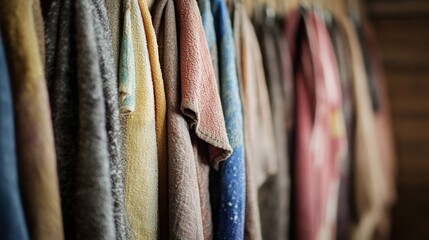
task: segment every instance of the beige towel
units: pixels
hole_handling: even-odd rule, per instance
[[[135,110],[132,114],[122,116],[121,123],[123,127],[124,135],[124,151],[123,155],[127,163],[127,167],[125,185],[126,208],[131,229],[131,234],[130,238],[139,239],[158,239],[158,165],[156,136],[154,88],[152,78],[150,60],[147,44],[146,36],[138,0],[132,0],[131,5],[132,38],[133,44],[136,75],[135,97],[136,101]]]

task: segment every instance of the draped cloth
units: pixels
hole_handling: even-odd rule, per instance
[[[70,239],[79,238],[101,239],[110,238],[125,239],[126,224],[124,204],[123,167],[120,151],[120,132],[117,81],[110,34],[106,10],[103,2],[97,1],[78,1],[58,0],[52,2],[46,22],[46,39],[47,57],[46,61],[47,77],[53,115],[54,131],[57,154],[65,232],[66,238]]]
[[[161,67],[166,94],[167,114],[167,119],[168,183],[168,191],[169,239],[203,239],[203,230],[200,205],[196,167],[196,163],[193,152],[189,128],[184,115],[182,114],[180,106],[181,100],[181,86],[179,70],[180,65],[179,58],[179,44],[178,40],[176,12],[173,0],[163,0],[155,2],[152,9],[153,23],[156,34]]]
[[[236,59],[241,100],[243,109],[244,125],[244,145],[245,149],[246,181],[245,226],[244,233],[245,239],[262,239],[261,226],[258,202],[258,189],[266,180],[270,176],[277,173],[278,169],[277,165],[278,163],[274,133],[272,115],[264,71],[261,53],[256,35],[252,25],[243,7],[238,2],[234,7],[234,18],[233,22],[235,45],[237,54]]]
[[[338,68],[334,53],[327,30],[322,20],[314,12],[309,12],[303,15],[299,12],[294,12],[288,18],[288,36],[290,40],[292,56],[295,60],[296,102],[296,134],[294,167],[295,177],[294,181],[295,213],[294,213],[296,239],[332,239],[335,235],[337,202],[340,176],[339,166],[345,154],[347,143],[341,101],[341,91],[338,73]]]
[[[219,83],[221,100],[226,126],[229,141],[233,150],[233,154],[220,165],[219,184],[219,206],[218,210],[217,229],[215,235],[215,239],[244,239],[244,225],[245,203],[246,196],[245,191],[244,129],[243,124],[243,116],[239,88],[236,62],[235,59],[235,48],[231,21],[227,6],[223,0],[212,0],[210,6],[212,11],[217,42],[217,49],[218,55],[214,58],[218,59],[219,67]]]
[[[10,74],[14,112],[16,149],[19,180],[21,195],[30,239],[63,239],[63,232],[56,166],[55,149],[49,105],[41,54],[45,51],[39,48],[44,44],[38,44],[37,32],[36,28],[42,25],[36,26],[32,8],[40,8],[40,1],[3,1],[0,11],[0,25],[4,39],[4,43]]]
[[[0,180],[1,184],[0,189],[0,236],[6,240],[22,239],[24,240],[29,239],[27,227],[26,226],[24,212],[19,188],[15,138],[14,127],[14,119],[11,84],[2,37],[0,34],[0,122]]]
[[[158,166],[158,155],[155,112],[155,90],[152,74],[152,67],[148,44],[150,40],[145,30],[145,25],[141,9],[138,0],[131,0],[130,4],[131,24],[131,30],[132,34],[129,38],[133,45],[135,77],[135,108],[134,112],[121,116],[121,120],[122,130],[124,134],[123,148],[123,155],[124,159],[127,163],[127,169],[125,179],[125,194],[126,210],[128,217],[128,221],[131,229],[129,238],[138,239],[157,239],[159,235],[158,221],[159,217],[158,202],[158,179],[159,175]]]
[[[191,138],[193,143],[194,151],[197,163],[197,171],[201,203],[204,237],[204,239],[212,239],[211,214],[211,208],[209,196],[209,166],[219,170],[219,162],[224,160],[230,156],[232,152],[228,139],[215,75],[210,56],[199,10],[196,2],[191,0],[180,0],[176,2],[179,31],[179,45],[181,81],[181,108],[182,112],[187,118],[192,133]]]
[[[255,16],[254,23],[261,49],[265,73],[270,99],[270,103],[272,111],[276,146],[275,146],[278,159],[278,173],[268,178],[260,188],[258,192],[259,205],[261,217],[263,239],[286,239],[288,235],[289,199],[290,195],[289,190],[290,181],[289,176],[289,164],[287,140],[286,117],[287,106],[285,92],[285,82],[291,79],[292,73],[292,68],[287,66],[287,58],[291,57],[285,55],[289,52],[284,53],[287,42],[283,34],[279,29],[273,16],[267,14],[271,9],[264,7],[260,7]]]
[[[366,78],[364,62],[357,35],[349,19],[341,16],[336,17],[339,28],[343,31],[348,43],[346,47],[351,60],[352,72],[352,81],[353,97],[355,108],[355,121],[353,145],[354,158],[353,165],[354,174],[353,181],[354,183],[353,188],[355,203],[356,219],[352,224],[351,239],[373,239],[377,227],[381,220],[384,212],[384,205],[387,195],[386,183],[385,181],[380,158],[376,133],[374,115],[372,108],[367,79]]]

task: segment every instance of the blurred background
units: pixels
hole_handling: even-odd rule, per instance
[[[394,137],[397,157],[397,201],[393,210],[392,233],[392,239],[429,239],[429,112],[429,0],[368,0],[363,3],[366,16],[375,30],[381,50],[386,77],[387,88],[390,101]]]

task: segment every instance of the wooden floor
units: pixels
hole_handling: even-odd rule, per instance
[[[373,0],[366,3],[369,17],[376,31],[381,48],[387,77],[388,93],[390,98],[397,157],[398,181],[397,179],[398,200],[393,213],[392,239],[409,240],[429,239],[429,1],[381,1]]]

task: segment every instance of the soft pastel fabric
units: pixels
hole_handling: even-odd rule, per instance
[[[154,89],[155,105],[156,143],[157,141],[158,171],[158,192],[159,202],[158,206],[159,210],[159,225],[160,229],[164,229],[168,228],[168,177],[167,154],[167,134],[166,111],[166,99],[164,86],[158,53],[158,48],[156,36],[151,17],[146,0],[139,0],[139,4],[142,15],[146,36],[151,68],[152,80]],[[159,234],[160,239],[164,239],[168,238],[167,231],[160,231]]]
[[[127,114],[132,113],[135,109],[135,94],[136,82],[135,69],[134,50],[132,38],[133,35],[131,27],[131,0],[124,0],[124,13],[123,25],[124,23],[120,46],[119,63],[119,99],[120,109],[122,114]]]
[[[351,79],[351,60],[346,45],[347,47],[346,37],[343,30],[337,26],[338,24],[336,18],[332,18],[331,22],[328,26],[331,38],[336,55],[338,64],[340,81],[342,90],[342,97],[343,113],[345,122],[347,138],[350,147],[348,149],[347,153],[340,166],[340,172],[341,176],[338,203],[337,221],[336,238],[339,240],[345,240],[350,238],[350,227],[353,210],[351,177],[352,175],[353,147],[354,108],[352,98]]]
[[[216,239],[244,239],[244,225],[245,203],[245,180],[244,137],[243,116],[238,81],[237,69],[235,59],[235,49],[231,21],[227,6],[223,0],[211,0],[211,7],[213,14],[217,40],[219,69],[220,93],[228,138],[234,153],[220,165],[219,186],[219,204],[217,224],[217,229],[215,235]]]
[[[290,73],[285,73],[283,56],[282,52],[285,47],[281,45],[287,43],[278,29],[274,16],[269,14],[273,10],[267,7],[262,7],[257,10],[254,21],[256,33],[257,33],[261,49],[266,79],[269,92],[271,107],[273,116],[276,145],[276,149],[278,160],[278,173],[268,178],[260,188],[258,196],[261,219],[263,239],[286,239],[288,235],[288,223],[289,187],[289,171],[286,123],[286,102],[284,88],[285,75]]]
[[[351,59],[352,73],[352,80],[353,98],[355,105],[354,151],[353,180],[354,198],[356,213],[356,218],[352,224],[351,239],[372,239],[381,221],[385,210],[384,205],[387,195],[386,185],[379,153],[374,118],[369,90],[366,77],[364,64],[358,38],[350,20],[342,16],[337,16],[338,25],[344,31],[347,41],[347,50]]]
[[[296,90],[296,129],[294,169],[295,176],[294,183],[295,211],[294,215],[295,223],[295,237],[300,240],[323,239],[331,239],[335,237],[337,202],[340,177],[339,165],[345,154],[347,143],[341,101],[341,88],[338,75],[338,68],[331,42],[326,28],[322,19],[313,12],[308,12],[302,16],[300,12],[294,12],[289,17],[289,39],[296,39],[290,42],[292,53],[296,66],[295,72]]]
[[[234,36],[237,55],[236,58],[244,120],[244,134],[246,170],[246,199],[245,222],[245,239],[262,239],[261,226],[258,202],[258,189],[266,180],[270,176],[277,173],[278,169],[278,163],[274,133],[272,115],[260,49],[254,29],[243,7],[236,2],[234,12]]]
[[[19,190],[18,175],[16,152],[14,126],[14,118],[12,98],[12,92],[9,75],[2,38],[0,34],[0,183],[0,235],[2,239],[9,240],[21,239],[25,240],[29,239],[28,232],[25,221],[24,213]]]
[[[33,7],[40,7],[40,1],[17,1],[2,1],[0,12],[0,26],[2,30],[9,69],[14,107],[16,149],[20,188],[29,235],[31,239],[63,239],[63,232],[56,165],[55,151],[48,97],[42,62],[38,42],[33,12]]]
[[[119,66],[120,58],[119,53],[121,52],[122,40],[123,26],[127,8],[125,7],[129,1],[119,0],[104,0],[106,8],[109,21],[109,27],[111,35],[113,49],[114,55],[114,59],[116,68],[117,70]]]
[[[63,0],[52,2],[46,24],[46,35],[47,57],[46,61],[47,77],[52,108],[62,200],[64,222],[66,238],[103,239],[110,238],[125,239],[126,225],[124,203],[123,169],[120,151],[120,136],[117,80],[107,16],[104,2],[94,1],[74,1]]]
[[[185,118],[180,109],[181,97],[181,88],[179,70],[179,45],[178,38],[175,6],[172,0],[155,1],[152,11],[153,17],[153,22],[158,42],[160,61],[166,93],[167,107],[168,166],[169,212],[169,239],[203,239],[203,231],[197,178],[196,163],[193,152],[189,128]]]
[[[132,114],[123,115],[121,119],[124,134],[123,149],[124,151],[123,156],[127,164],[127,168],[125,180],[125,189],[126,209],[131,230],[129,238],[138,239],[158,239],[158,164],[155,117],[155,104],[154,87],[151,72],[151,66],[145,30],[138,0],[131,0],[131,26],[134,54],[136,79],[135,94],[136,103],[135,110]]]
[[[216,79],[210,56],[199,10],[196,2],[192,0],[178,0],[176,4],[178,14],[180,63],[181,79],[181,91],[182,95],[181,104],[181,109],[184,115],[188,118],[188,122],[193,135],[193,144],[195,157],[197,158],[197,172],[199,180],[199,185],[203,223],[204,239],[212,239],[211,218],[207,217],[211,215],[211,209],[209,195],[209,165],[219,170],[219,162],[225,159],[231,155],[232,149],[228,140]]]

